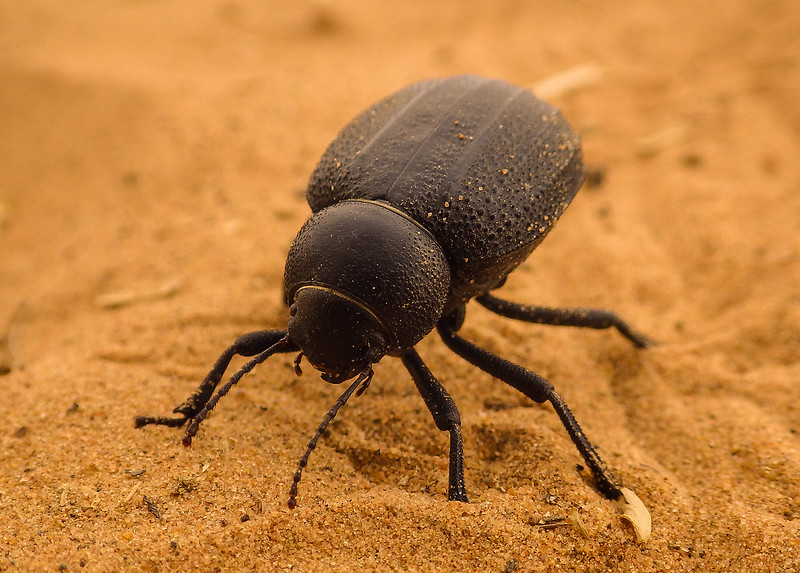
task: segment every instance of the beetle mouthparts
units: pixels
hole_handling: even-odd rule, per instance
[[[298,377],[302,375],[301,362],[304,354],[302,351],[298,353],[293,362],[294,369],[295,373]]]
[[[344,371],[328,371],[318,368],[321,372],[321,378],[328,383],[339,384],[354,377],[356,375],[360,374],[364,369],[360,367]]]

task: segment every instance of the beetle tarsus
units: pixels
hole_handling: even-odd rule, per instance
[[[572,412],[559,394],[553,390],[548,399],[558,415],[577,449],[586,462],[600,492],[610,500],[618,500],[622,495],[620,482],[613,474],[599,455],[592,443],[588,440]]]
[[[449,431],[450,436],[449,473],[448,500],[468,503],[468,498],[464,478],[463,438],[460,424],[454,424]]]

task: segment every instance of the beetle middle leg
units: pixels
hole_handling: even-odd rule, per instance
[[[442,431],[449,431],[450,439],[448,500],[455,501],[468,502],[464,480],[464,470],[463,441],[461,429],[461,420],[457,407],[447,391],[433,375],[414,349],[410,348],[402,354],[401,360],[411,375],[431,414],[438,429]]]
[[[162,417],[140,416],[135,419],[136,428],[152,424],[179,427],[199,414],[207,405],[226,370],[234,356],[239,355],[248,357],[258,355],[276,344],[288,334],[286,330],[261,330],[242,335],[220,355],[213,367],[206,377],[192,394],[172,411],[180,417]],[[279,349],[278,352],[289,352],[299,350],[295,345],[291,344],[289,346]]]
[[[458,355],[479,368],[513,387],[537,403],[550,402],[561,420],[571,439],[586,463],[592,474],[599,490],[609,499],[616,500],[622,496],[619,482],[610,471],[582,430],[573,413],[549,381],[525,368],[500,357],[468,341],[457,334],[465,315],[464,306],[439,321],[437,329],[445,344]]]
[[[635,331],[613,311],[603,309],[583,308],[556,308],[526,305],[507,301],[486,293],[474,299],[492,312],[505,317],[533,323],[561,326],[568,326],[601,329],[616,328],[620,333],[637,347],[642,348],[652,346],[656,343],[647,337]]]

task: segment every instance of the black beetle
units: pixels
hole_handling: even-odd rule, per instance
[[[638,347],[649,346],[649,339],[633,331],[615,314],[606,310],[526,306],[502,300],[490,294],[536,248],[568,206],[585,178],[579,138],[556,109],[536,98],[529,91],[500,81],[470,75],[416,82],[368,108],[343,129],[327,149],[311,177],[306,196],[314,214],[300,230],[287,256],[283,290],[290,316],[287,330],[264,330],[243,335],[226,350],[194,393],[173,411],[180,417],[137,417],[136,427],[152,424],[180,426],[189,421],[183,443],[189,445],[199,426],[216,404],[241,377],[274,353],[298,351],[295,367],[304,355],[326,381],[337,384],[356,377],[325,417],[301,459],[291,490],[289,505],[294,508],[301,473],[322,432],[353,393],[365,390],[372,379],[372,365],[386,355],[401,357],[439,428],[450,434],[449,499],[466,502],[460,415],[453,401],[413,347],[436,327],[445,344],[460,356],[539,403],[550,402],[595,479],[598,489],[611,500],[622,497],[621,486],[608,469],[551,383],[536,374],[474,345],[457,334],[464,320],[466,303],[472,298],[499,315],[528,322],[602,329],[613,327]],[[234,355],[254,356],[214,395],[215,389]]]

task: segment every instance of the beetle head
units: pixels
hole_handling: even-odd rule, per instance
[[[289,336],[311,363],[324,373],[324,378],[330,382],[341,382],[354,376],[386,355],[400,355],[404,349],[412,347],[433,329],[441,315],[448,295],[450,274],[447,260],[433,236],[417,223],[391,206],[363,200],[349,200],[332,205],[313,215],[300,230],[288,253],[284,277],[284,298],[290,309]]]
[[[288,327],[290,339],[301,348],[302,352],[313,366],[322,372],[322,378],[328,382],[338,384],[355,376],[383,357],[388,351],[387,335],[383,326],[375,315],[363,304],[331,288],[316,286],[308,286],[298,289],[291,305]]]

